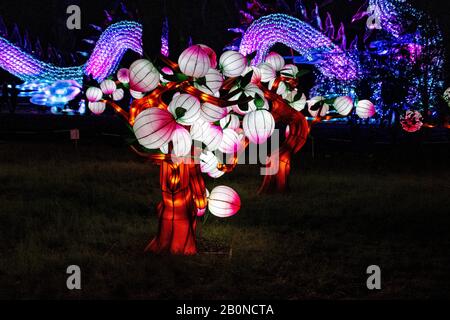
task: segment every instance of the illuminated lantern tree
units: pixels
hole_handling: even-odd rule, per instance
[[[211,177],[218,178],[234,170],[238,163],[239,154],[251,143],[262,144],[269,140],[273,134],[276,126],[281,124],[287,127],[286,138],[278,150],[272,153],[267,161],[267,173],[260,191],[285,191],[288,187],[291,157],[304,146],[310,130],[310,126],[304,113],[308,112],[315,117],[314,123],[331,116],[327,114],[336,99],[317,97],[308,101],[305,95],[297,91],[298,80],[298,68],[293,65],[285,65],[284,59],[276,53],[271,53],[266,62],[259,66],[249,66],[248,60],[238,52],[226,51],[218,60],[213,50],[204,45],[194,45],[183,52],[176,63],[162,56],[161,61],[166,65],[156,67],[150,61],[142,59],[133,63],[129,69],[120,69],[115,81],[107,80],[100,85],[101,89],[89,88],[87,94],[90,109],[97,114],[101,113],[103,104],[110,106],[132,126],[138,142],[131,148],[138,154],[149,159],[160,166],[160,183],[163,201],[158,205],[159,228],[157,235],[146,248],[150,252],[188,255],[197,254],[196,233],[196,218],[205,215],[207,208],[215,217],[226,218],[235,215],[241,207],[241,201],[237,192],[227,186],[220,186],[208,192],[201,174],[207,174]],[[336,103],[337,111],[347,116],[354,109],[355,103],[351,97],[340,97]],[[135,99],[127,112],[115,102],[123,98],[126,88]],[[360,101],[362,113],[367,116],[372,112],[370,103]],[[223,161],[216,154],[216,150],[227,155],[227,161]],[[274,166],[280,169],[273,171]]]

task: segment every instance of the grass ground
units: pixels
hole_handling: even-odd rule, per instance
[[[5,142],[0,145],[0,298],[17,299],[41,298],[52,299],[128,298],[147,299],[307,299],[324,298],[329,299],[450,298],[450,170],[448,166],[448,146],[430,156],[427,150],[397,149],[367,150],[362,153],[342,152],[326,153],[317,148],[315,159],[308,152],[303,152],[293,170],[290,195],[256,195],[261,178],[256,167],[244,167],[219,182],[207,181],[210,189],[217,183],[228,185],[236,189],[242,197],[243,207],[238,215],[228,220],[209,219],[201,226],[200,235],[201,254],[194,257],[153,256],[142,252],[156,230],[155,205],[159,202],[158,169],[135,158],[122,146],[101,147],[81,144],[77,150],[72,145],[44,143]],[[82,268],[82,292],[69,292],[66,288],[66,267],[76,264]],[[366,268],[373,263],[382,267],[382,291],[369,292],[366,287]]]

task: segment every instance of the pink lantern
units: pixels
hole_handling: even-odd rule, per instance
[[[140,92],[130,89],[130,94],[133,98],[137,100],[142,99],[145,95],[144,93]]]
[[[120,88],[120,89],[115,90],[113,94],[112,95],[113,100],[115,101],[119,101],[123,99],[124,98],[124,94],[125,94],[123,89]]]
[[[224,118],[220,120],[220,124],[223,129],[231,129],[236,130],[240,128],[240,120],[238,116],[233,114],[230,114]]]
[[[103,95],[103,91],[96,87],[91,87],[87,89],[86,94],[86,98],[87,98],[89,102],[96,102],[102,99]]]
[[[209,151],[216,151],[219,147],[222,141],[223,137],[223,132],[221,128],[217,126],[213,125],[210,125],[207,131],[205,132],[203,142],[208,148]]]
[[[136,61],[131,65],[130,70],[130,88],[135,91],[142,92],[149,92],[155,89],[159,85],[160,79],[160,75],[158,71],[150,61],[143,59],[141,59]]]
[[[223,132],[223,138],[219,148],[220,151],[226,154],[233,154],[239,152],[242,146],[240,137],[239,136],[237,132],[232,129],[225,129]]]
[[[217,66],[217,56],[213,49],[205,45],[201,44],[198,45],[207,53],[207,54],[210,60],[210,68],[215,69]]]
[[[211,61],[208,54],[202,47],[198,45],[194,45],[185,50],[180,56],[178,61],[181,72],[188,76],[196,78],[201,78],[205,76],[211,67]]]
[[[157,108],[153,108],[142,111],[137,117],[133,126],[134,132],[140,144],[148,149],[158,149],[169,143],[177,126],[172,114],[165,110]]]
[[[275,129],[275,122],[274,118],[270,112],[266,110],[257,110],[247,114],[244,118],[243,123],[243,127],[246,137],[253,143],[258,144],[264,144],[273,133]]]
[[[233,78],[241,76],[246,68],[248,63],[246,58],[241,53],[234,51],[226,51],[221,55],[219,62],[219,67],[222,72],[224,76]]]
[[[210,129],[211,124],[201,118],[199,118],[191,127],[190,132],[192,139],[198,141],[203,142],[205,136],[207,131]]]
[[[213,95],[214,95],[219,92],[223,84],[223,77],[221,73],[218,70],[214,69],[209,69],[208,73],[204,76],[206,81],[205,85],[200,85],[196,83],[194,83],[195,87],[201,91],[208,94]]]
[[[217,158],[212,152],[208,151],[206,151],[200,155],[200,164],[201,172],[206,173],[214,172],[218,167],[219,163]]]
[[[240,210],[241,206],[241,201],[239,196],[236,191],[229,187],[225,186],[219,186],[212,190],[209,198],[208,207],[210,212],[214,215],[220,218],[227,218],[233,216]]]
[[[375,115],[376,111],[375,106],[371,101],[367,100],[362,100],[360,101],[359,101],[356,107],[356,114],[362,119],[367,119]]]
[[[113,94],[117,87],[114,81],[110,80],[105,80],[100,84],[100,88],[105,95],[109,95]]]
[[[276,78],[276,71],[270,64],[266,63],[263,63],[258,66],[258,67],[261,72],[261,82],[266,83]]]
[[[130,81],[130,71],[128,69],[124,68],[123,68],[119,70],[117,74],[117,77],[120,82],[124,84],[128,84]]]
[[[308,110],[312,117],[316,118],[317,117],[325,117],[329,110],[329,105],[325,103],[323,104],[322,108],[316,109],[318,110],[313,110],[317,103],[325,101],[325,98],[323,97],[318,96],[313,98],[307,102],[308,104]]]

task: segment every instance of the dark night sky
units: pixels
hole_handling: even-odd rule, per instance
[[[1,0],[0,5],[0,13],[9,27],[16,22],[22,30],[27,29],[34,40],[38,35],[44,45],[50,43],[63,50],[72,51],[80,48],[80,40],[88,31],[92,33],[87,26],[90,23],[100,23],[103,19],[103,9],[113,7],[116,1],[98,0],[65,0],[43,1],[17,0]],[[237,8],[243,0],[166,0],[166,5],[172,24],[180,31],[171,37],[181,37],[187,33],[192,34],[194,42],[201,43],[208,43],[217,49],[221,48],[230,41],[231,36],[225,29],[235,26],[238,20]],[[323,17],[326,11],[331,11],[335,20],[336,25],[341,19],[348,22],[359,6],[364,5],[364,0],[318,0]],[[449,40],[450,22],[450,2],[439,0],[428,0],[426,1],[415,1],[417,6],[424,8],[439,18]],[[164,0],[125,0],[129,7],[135,7],[140,9],[139,14],[158,21],[164,14],[157,4]],[[82,31],[70,31],[65,27],[67,16],[65,12],[67,7],[72,4],[77,4],[81,6],[83,27]],[[145,9],[140,3],[145,3],[149,8]],[[305,0],[305,2],[313,5],[314,1]],[[293,3],[295,0],[284,0],[288,3]],[[159,29],[146,32],[161,32]]]

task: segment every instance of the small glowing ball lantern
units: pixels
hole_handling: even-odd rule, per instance
[[[219,67],[222,72],[224,76],[233,78],[234,77],[239,77],[244,72],[247,67],[247,58],[240,53],[235,51],[226,51],[221,55],[219,62]]]
[[[120,88],[120,89],[115,90],[112,95],[113,100],[116,101],[121,101],[124,97],[125,94],[123,89]]]
[[[223,132],[221,128],[217,126],[213,125],[210,125],[208,129],[204,133],[203,142],[207,147],[209,151],[215,151],[219,148],[223,138]]]
[[[239,195],[232,188],[225,186],[220,186],[213,189],[209,197],[208,206],[209,211],[214,215],[220,218],[226,218],[234,216],[241,208],[241,201]]]
[[[362,119],[367,119],[375,115],[376,111],[375,106],[371,101],[367,100],[362,100],[360,101],[359,101],[356,107],[356,114]]]
[[[159,85],[160,79],[160,75],[158,71],[150,61],[143,59],[141,59],[136,61],[131,65],[130,70],[130,86],[132,90],[140,92],[149,92],[155,89]]]
[[[100,84],[100,88],[105,95],[110,95],[114,93],[116,91],[117,87],[114,81],[110,80],[105,80]]]
[[[117,72],[117,77],[118,81],[119,81],[124,84],[128,84],[130,81],[130,71],[124,67]]]
[[[243,127],[245,135],[252,143],[257,144],[264,144],[273,133],[275,129],[275,122],[274,118],[270,112],[266,110],[257,110],[247,114],[244,118],[243,123]]]
[[[106,107],[106,103],[102,102],[89,102],[88,107],[93,114],[98,115],[102,114],[105,111]]]
[[[231,114],[220,120],[220,124],[223,129],[231,129],[236,130],[240,128],[240,120],[238,116],[233,114]]]
[[[87,89],[86,94],[86,98],[87,98],[89,102],[96,102],[102,99],[103,95],[103,91],[96,87],[91,87]]]
[[[191,95],[187,94],[181,94],[174,97],[169,105],[168,109],[172,114],[175,118],[178,123],[184,125],[190,126],[194,124],[200,117],[200,113],[201,105],[199,100],[195,97]]]
[[[220,107],[209,103],[204,103],[201,108],[201,115],[204,120],[209,122],[212,123],[219,121],[228,115],[228,110],[225,108]]]
[[[283,57],[277,53],[273,52],[271,52],[267,57],[265,61],[268,64],[272,66],[275,71],[281,71],[285,66],[285,61]]]
[[[141,145],[148,149],[159,149],[169,143],[177,126],[177,125],[172,115],[168,111],[157,108],[151,108],[140,113],[136,118],[133,128],[136,137]]]
[[[207,52],[199,45],[194,45],[185,50],[180,56],[178,61],[181,72],[186,75],[192,77],[197,78],[201,78],[205,76],[208,72],[211,67],[211,61],[209,56]]]
[[[348,116],[352,111],[353,109],[354,103],[352,98],[347,96],[341,96],[343,97],[338,97],[334,102],[334,107],[339,114],[344,116]]]
[[[175,155],[175,156],[180,157],[186,156],[190,154],[192,145],[192,139],[190,134],[183,126],[177,125],[176,129],[174,130],[172,138],[173,146],[173,151]]]

